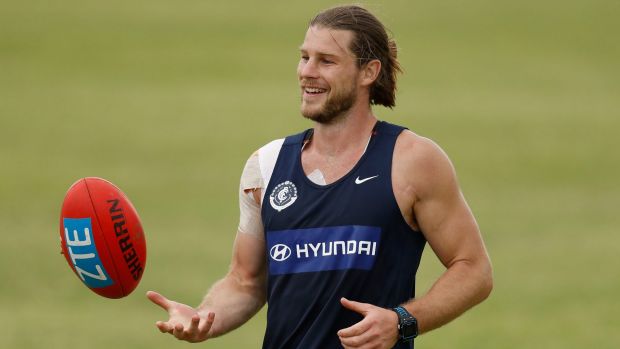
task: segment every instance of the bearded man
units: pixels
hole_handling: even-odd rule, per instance
[[[447,156],[434,142],[402,127],[378,120],[371,109],[372,105],[395,106],[396,75],[400,70],[395,42],[389,38],[383,25],[374,15],[359,6],[342,6],[322,11],[310,23],[301,46],[297,71],[301,96],[301,114],[314,123],[312,129],[264,145],[250,157],[242,174],[240,190],[241,216],[229,273],[211,288],[200,305],[195,308],[170,300],[155,292],[148,292],[148,298],[168,311],[170,319],[156,323],[160,331],[190,342],[198,342],[227,333],[246,322],[267,303],[267,326],[262,348],[412,348],[414,338],[447,323],[486,298],[492,289],[491,265],[478,226],[458,186],[454,169]],[[427,242],[446,269],[426,294],[415,298],[415,278],[424,246]]]

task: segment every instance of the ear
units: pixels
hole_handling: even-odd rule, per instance
[[[362,86],[369,86],[373,84],[378,77],[381,70],[381,61],[375,59],[368,62],[361,67],[361,73],[360,77]]]

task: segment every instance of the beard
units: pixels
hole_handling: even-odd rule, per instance
[[[344,115],[354,104],[357,98],[357,94],[354,86],[352,86],[348,89],[344,89],[340,92],[328,97],[321,107],[317,110],[309,110],[302,105],[301,112],[304,117],[321,124],[329,124],[334,122]],[[303,96],[302,98],[302,104],[303,102]]]

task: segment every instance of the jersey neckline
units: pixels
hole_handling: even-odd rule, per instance
[[[303,152],[303,148],[308,140],[313,136],[314,129],[309,129],[305,131],[302,140],[299,145],[299,150],[296,159],[295,169],[307,184],[319,189],[328,189],[334,187],[348,178],[360,167],[374,147],[376,140],[376,136],[384,123],[382,120],[377,120],[371,132],[370,140],[366,148],[366,150],[350,170],[334,182],[324,185],[317,184],[308,178],[303,168],[301,157]]]

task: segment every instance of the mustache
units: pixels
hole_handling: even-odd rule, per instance
[[[320,84],[313,80],[312,80],[302,79],[304,80],[300,80],[300,86],[310,88],[318,88],[327,89],[327,87]]]

